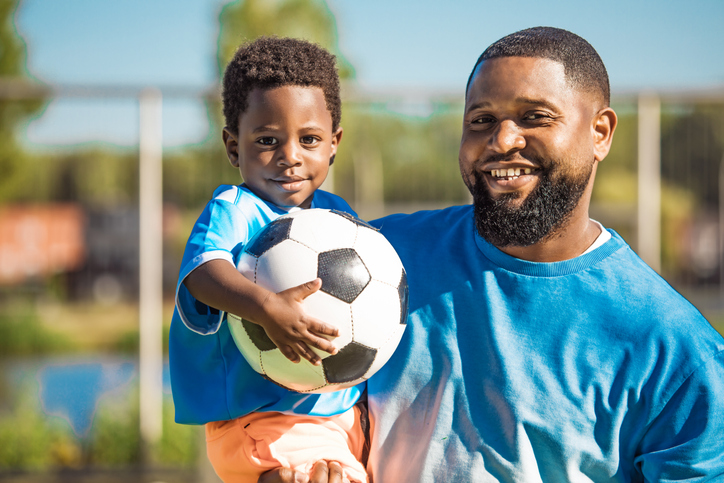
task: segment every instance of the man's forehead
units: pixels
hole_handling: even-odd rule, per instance
[[[466,104],[465,111],[471,111],[473,105],[489,102],[494,98],[498,101],[502,99],[520,104],[532,104],[556,106],[560,107],[578,105],[601,104],[602,100],[599,92],[581,89],[566,75],[563,63],[552,59],[535,57],[498,57],[482,61],[474,70],[465,100]]]
[[[528,90],[532,92],[539,91],[558,91],[572,88],[565,75],[565,69],[562,63],[550,59],[529,57],[499,57],[482,61],[476,68],[472,77],[468,93],[474,92],[479,93],[492,89],[504,90],[507,88],[514,89],[518,92]]]

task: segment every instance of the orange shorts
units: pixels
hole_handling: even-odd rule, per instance
[[[282,414],[277,412],[253,413],[235,420],[206,423],[207,455],[218,476],[226,483],[256,483],[262,473],[278,467],[287,467],[307,473],[318,460],[337,461],[343,467],[346,477],[352,482],[368,482],[364,466],[360,463],[365,441],[364,433],[360,424],[360,411],[356,406],[346,412],[330,418]]]

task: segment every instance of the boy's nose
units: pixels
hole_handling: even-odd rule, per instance
[[[279,156],[277,162],[278,166],[294,166],[298,165],[302,163],[302,156],[301,147],[297,143],[293,142],[287,142],[278,150]]]

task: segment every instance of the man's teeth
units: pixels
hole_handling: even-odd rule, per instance
[[[491,170],[491,175],[494,177],[500,177],[498,178],[507,177],[516,177],[522,174],[530,174],[533,170],[530,168],[509,168],[507,169],[495,169]]]

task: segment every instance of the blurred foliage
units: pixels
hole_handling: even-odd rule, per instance
[[[8,410],[0,412],[0,470],[40,470],[88,467],[125,467],[138,465],[141,461],[138,417],[138,394],[134,391],[122,398],[108,397],[102,399],[88,435],[78,437],[61,417],[46,415],[40,406],[36,390],[29,383],[18,390],[15,400]],[[164,431],[160,443],[148,449],[146,464],[193,468],[197,461],[200,427],[176,424],[173,420],[173,404],[170,396],[164,399],[163,417]]]
[[[661,166],[663,179],[672,184],[695,193],[697,201],[702,205],[716,210],[719,202],[719,167],[724,158],[724,110],[721,104],[717,105],[698,104],[690,106],[674,105],[663,111],[661,124],[662,144]]]
[[[340,78],[347,79],[354,77],[354,71],[351,65],[339,51],[337,30],[335,18],[324,0],[239,0],[227,4],[223,7],[219,16],[220,28],[217,55],[220,76],[239,45],[261,36],[269,36],[290,37],[304,39],[318,44],[336,56]]]
[[[36,354],[46,354],[72,351],[75,347],[73,341],[68,337],[43,327],[36,311],[31,305],[17,303],[4,307],[0,312],[0,357],[4,358]]]
[[[438,201],[461,202],[469,197],[459,173],[457,156],[461,131],[461,116],[462,106],[439,106],[426,116],[413,116],[395,112],[381,106],[347,103],[344,107],[343,121],[344,133],[335,162],[334,171],[336,191],[353,204],[368,201],[374,196],[364,194],[364,178],[372,177],[368,184],[382,184],[382,189],[374,190],[385,202],[428,201]]]
[[[39,402],[30,384],[25,384],[18,392],[17,398],[9,411],[0,412],[0,469],[25,469],[32,470],[45,469],[55,464],[57,457],[62,457],[70,453],[77,453],[77,445],[73,440],[72,430],[60,418],[49,418],[44,414],[39,406]]]
[[[113,345],[113,352],[121,354],[136,354],[139,352],[140,342],[140,334],[138,329],[133,329],[122,334]],[[163,352],[167,356],[168,350],[170,325],[163,326],[162,340]]]
[[[39,111],[43,104],[43,100],[10,100],[0,99],[0,174],[0,201],[13,198],[24,192],[30,182],[29,175],[30,171],[26,168],[27,157],[19,147],[15,137],[17,128],[28,118]],[[27,77],[26,60],[26,48],[14,25],[13,18],[19,2],[15,0],[0,0],[0,79],[12,81]]]

